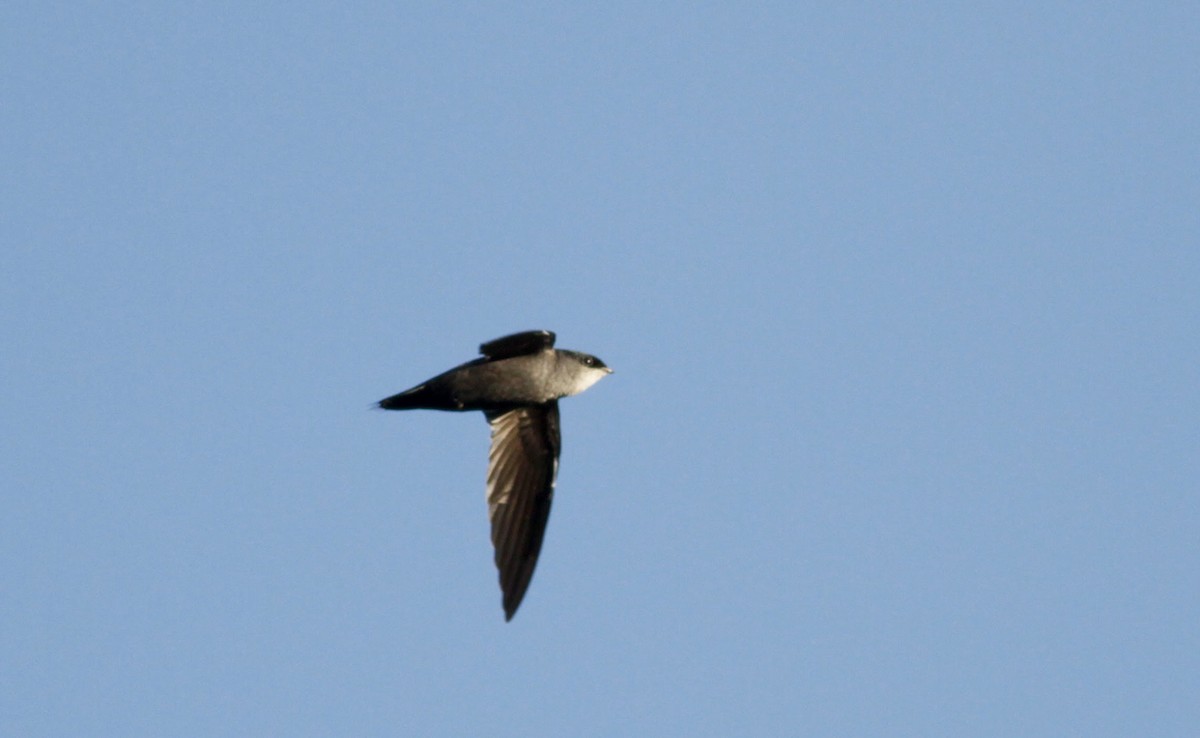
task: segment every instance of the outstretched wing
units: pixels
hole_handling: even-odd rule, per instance
[[[551,506],[560,449],[560,428],[557,401],[542,405],[523,407],[501,413],[488,413],[488,419],[492,429],[487,482],[487,496],[492,536],[506,619],[510,621],[519,606],[532,578],[542,543]]]
[[[521,355],[532,354],[553,347],[556,337],[552,331],[538,330],[512,334],[483,343],[480,347],[481,354],[492,360],[498,360]]]

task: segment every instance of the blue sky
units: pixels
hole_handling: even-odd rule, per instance
[[[0,735],[975,736],[1191,736],[1200,692],[1200,341],[1200,11],[1186,3],[840,4],[411,4],[7,4],[1,13],[0,377],[0,470]],[[488,429],[478,415],[371,412],[370,403],[471,357],[480,341],[531,327],[557,331],[560,345],[600,355],[617,373],[562,407],[564,446],[556,500],[539,569],[517,618],[503,622],[483,499]]]

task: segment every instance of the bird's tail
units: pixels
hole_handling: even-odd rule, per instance
[[[386,398],[378,402],[378,407],[387,410],[426,409],[459,409],[454,403],[452,397],[442,389],[425,384],[418,386]]]

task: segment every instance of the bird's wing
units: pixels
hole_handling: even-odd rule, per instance
[[[498,360],[521,355],[532,354],[553,347],[556,337],[553,332],[545,330],[538,330],[512,334],[483,343],[480,347],[480,353],[491,360]]]
[[[542,543],[551,505],[560,449],[560,428],[557,401],[542,405],[523,407],[500,413],[488,413],[488,419],[492,429],[487,480],[487,496],[492,536],[506,619],[510,620],[520,604],[532,578]]]

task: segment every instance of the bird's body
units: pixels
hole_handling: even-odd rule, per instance
[[[603,376],[590,371],[583,376],[575,370],[580,364],[576,352],[547,349],[534,353],[497,359],[485,358],[466,363],[437,376],[418,386],[379,402],[383,409],[432,409],[462,411],[489,410],[547,403],[582,391]]]
[[[558,399],[580,393],[612,371],[597,358],[580,352],[553,349],[555,335],[548,331],[531,331],[498,338],[480,346],[483,357],[461,365],[379,402],[379,407],[390,410],[427,409],[454,411],[483,411],[493,431],[487,479],[487,494],[496,564],[499,570],[506,619],[512,618],[529,584],[539,554],[552,499],[560,446]]]

